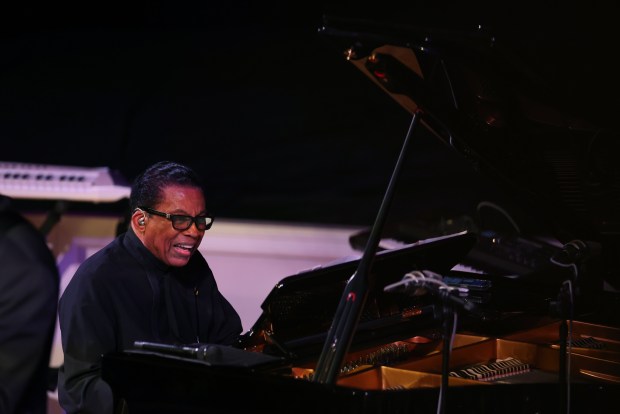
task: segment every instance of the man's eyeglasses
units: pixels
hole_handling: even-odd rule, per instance
[[[148,207],[138,207],[141,209],[151,214],[163,217],[171,221],[173,228],[180,231],[184,231],[191,227],[194,222],[198,230],[204,231],[210,229],[214,219],[212,216],[204,215],[194,217],[186,215],[178,215],[161,212]]]

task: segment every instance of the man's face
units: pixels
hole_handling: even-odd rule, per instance
[[[204,230],[198,230],[194,222],[188,229],[181,231],[174,229],[170,220],[163,217],[150,214],[147,219],[142,238],[144,244],[155,256],[168,265],[178,267],[186,265],[192,255],[198,248],[204,235]],[[165,213],[183,215],[194,216],[206,214],[205,199],[202,191],[198,188],[173,185],[164,188],[162,202],[155,206],[148,206],[154,209]]]

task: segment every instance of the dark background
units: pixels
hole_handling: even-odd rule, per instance
[[[6,6],[2,18],[0,85],[0,134],[3,144],[0,160],[76,166],[107,166],[118,171],[129,181],[149,164],[166,158],[192,165],[207,180],[209,204],[219,217],[323,223],[372,225],[412,117],[343,58],[341,47],[317,34],[325,13],[368,16],[440,26],[467,26],[482,20],[501,26],[511,23],[513,37],[531,36],[535,29],[553,28],[559,47],[574,24],[601,15],[596,7],[562,3],[561,7],[529,9],[525,6],[448,5],[435,2],[383,2],[369,5],[344,1],[259,2],[243,1],[218,2],[162,1],[57,2]],[[393,205],[393,220],[422,221],[432,227],[444,224],[446,219],[476,216],[476,206],[482,201],[498,202],[513,212],[519,209],[510,188],[477,171],[473,164],[422,130],[413,140]],[[592,97],[604,89],[588,88]]]

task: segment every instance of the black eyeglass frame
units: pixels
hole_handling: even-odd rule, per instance
[[[179,231],[184,231],[190,228],[195,223],[197,230],[205,231],[210,229],[214,221],[214,217],[210,215],[201,215],[193,217],[188,215],[171,214],[163,212],[150,208],[151,207],[140,206],[138,208],[151,214],[165,218],[170,221],[173,228]],[[199,220],[204,220],[202,225]],[[187,223],[187,225],[181,224],[179,223]]]

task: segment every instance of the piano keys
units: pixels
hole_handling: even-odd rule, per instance
[[[530,363],[524,363],[517,359],[512,357],[508,357],[503,359],[496,359],[487,363],[478,364],[457,369],[449,372],[450,376],[481,381],[495,381],[499,379],[517,375],[527,372],[530,372],[531,368]]]
[[[112,203],[129,197],[130,188],[119,175],[107,167],[90,167],[60,166],[28,163],[0,162],[0,193],[13,198],[20,199],[47,200],[58,200],[103,203]]]
[[[67,210],[70,203],[111,203],[120,202],[129,198],[131,188],[120,174],[107,167],[85,167],[9,162],[0,162],[0,194],[16,199],[53,202],[43,223],[39,226],[39,230],[47,236]]]

